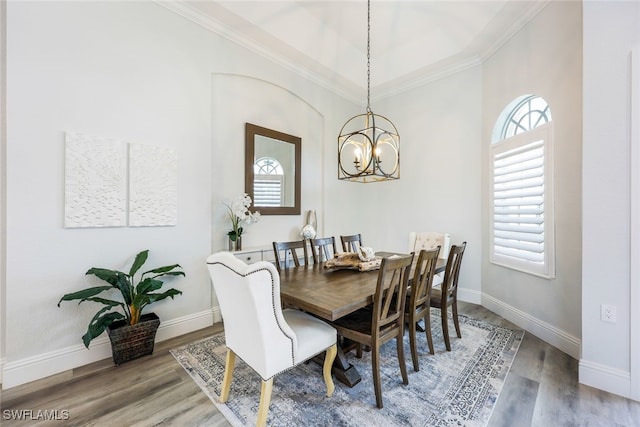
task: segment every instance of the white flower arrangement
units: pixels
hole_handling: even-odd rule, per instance
[[[252,212],[249,209],[252,203],[252,199],[245,193],[228,203],[224,203],[227,209],[227,213],[231,221],[232,229],[227,234],[232,241],[236,241],[242,234],[244,230],[241,224],[250,224],[258,221],[260,217],[260,211]]]

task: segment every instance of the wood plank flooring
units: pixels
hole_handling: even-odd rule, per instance
[[[223,326],[217,325],[156,344],[154,354],[116,367],[110,358],[51,377],[0,392],[0,425],[5,426],[142,426],[226,426],[230,425],[213,404],[169,353],[170,349],[220,331]],[[578,361],[530,334],[526,333],[489,423],[489,427],[610,426],[640,427],[640,403],[578,384]],[[461,313],[508,327],[517,327],[480,306],[461,302],[459,309]],[[30,410],[32,415],[28,418],[37,418],[38,411],[57,411],[58,420],[10,420],[12,413],[24,413]]]

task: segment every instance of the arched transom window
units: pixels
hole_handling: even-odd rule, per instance
[[[530,95],[517,100],[514,106],[510,108],[508,116],[504,122],[502,129],[502,139],[506,139],[521,133],[529,131],[537,127],[545,124],[551,121],[551,113],[548,105],[544,100],[538,96]]]
[[[264,157],[257,160],[254,165],[254,174],[275,175],[284,175],[283,169],[280,163],[275,159],[268,157]]]

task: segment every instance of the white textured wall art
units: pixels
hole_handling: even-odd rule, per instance
[[[129,147],[129,226],[173,226],[177,224],[177,156],[174,150],[162,147],[131,143]]]
[[[91,136],[78,133],[66,132],[65,137],[65,209],[64,226],[69,228],[78,227],[115,227],[126,226],[127,182],[127,144],[123,141],[110,138]]]

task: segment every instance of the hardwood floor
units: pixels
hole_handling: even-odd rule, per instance
[[[1,426],[182,426],[226,426],[230,425],[213,404],[169,353],[170,349],[219,331],[223,328],[218,324],[211,327],[156,344],[154,354],[116,367],[110,359],[0,392]],[[640,403],[578,384],[578,361],[527,333],[514,361],[489,423],[489,427],[562,426],[640,426]],[[462,303],[459,308],[461,313],[512,328],[516,326],[480,306]],[[37,411],[48,411],[48,415],[57,416],[58,420],[36,420],[45,417]],[[28,420],[10,419],[17,414],[26,415]]]

